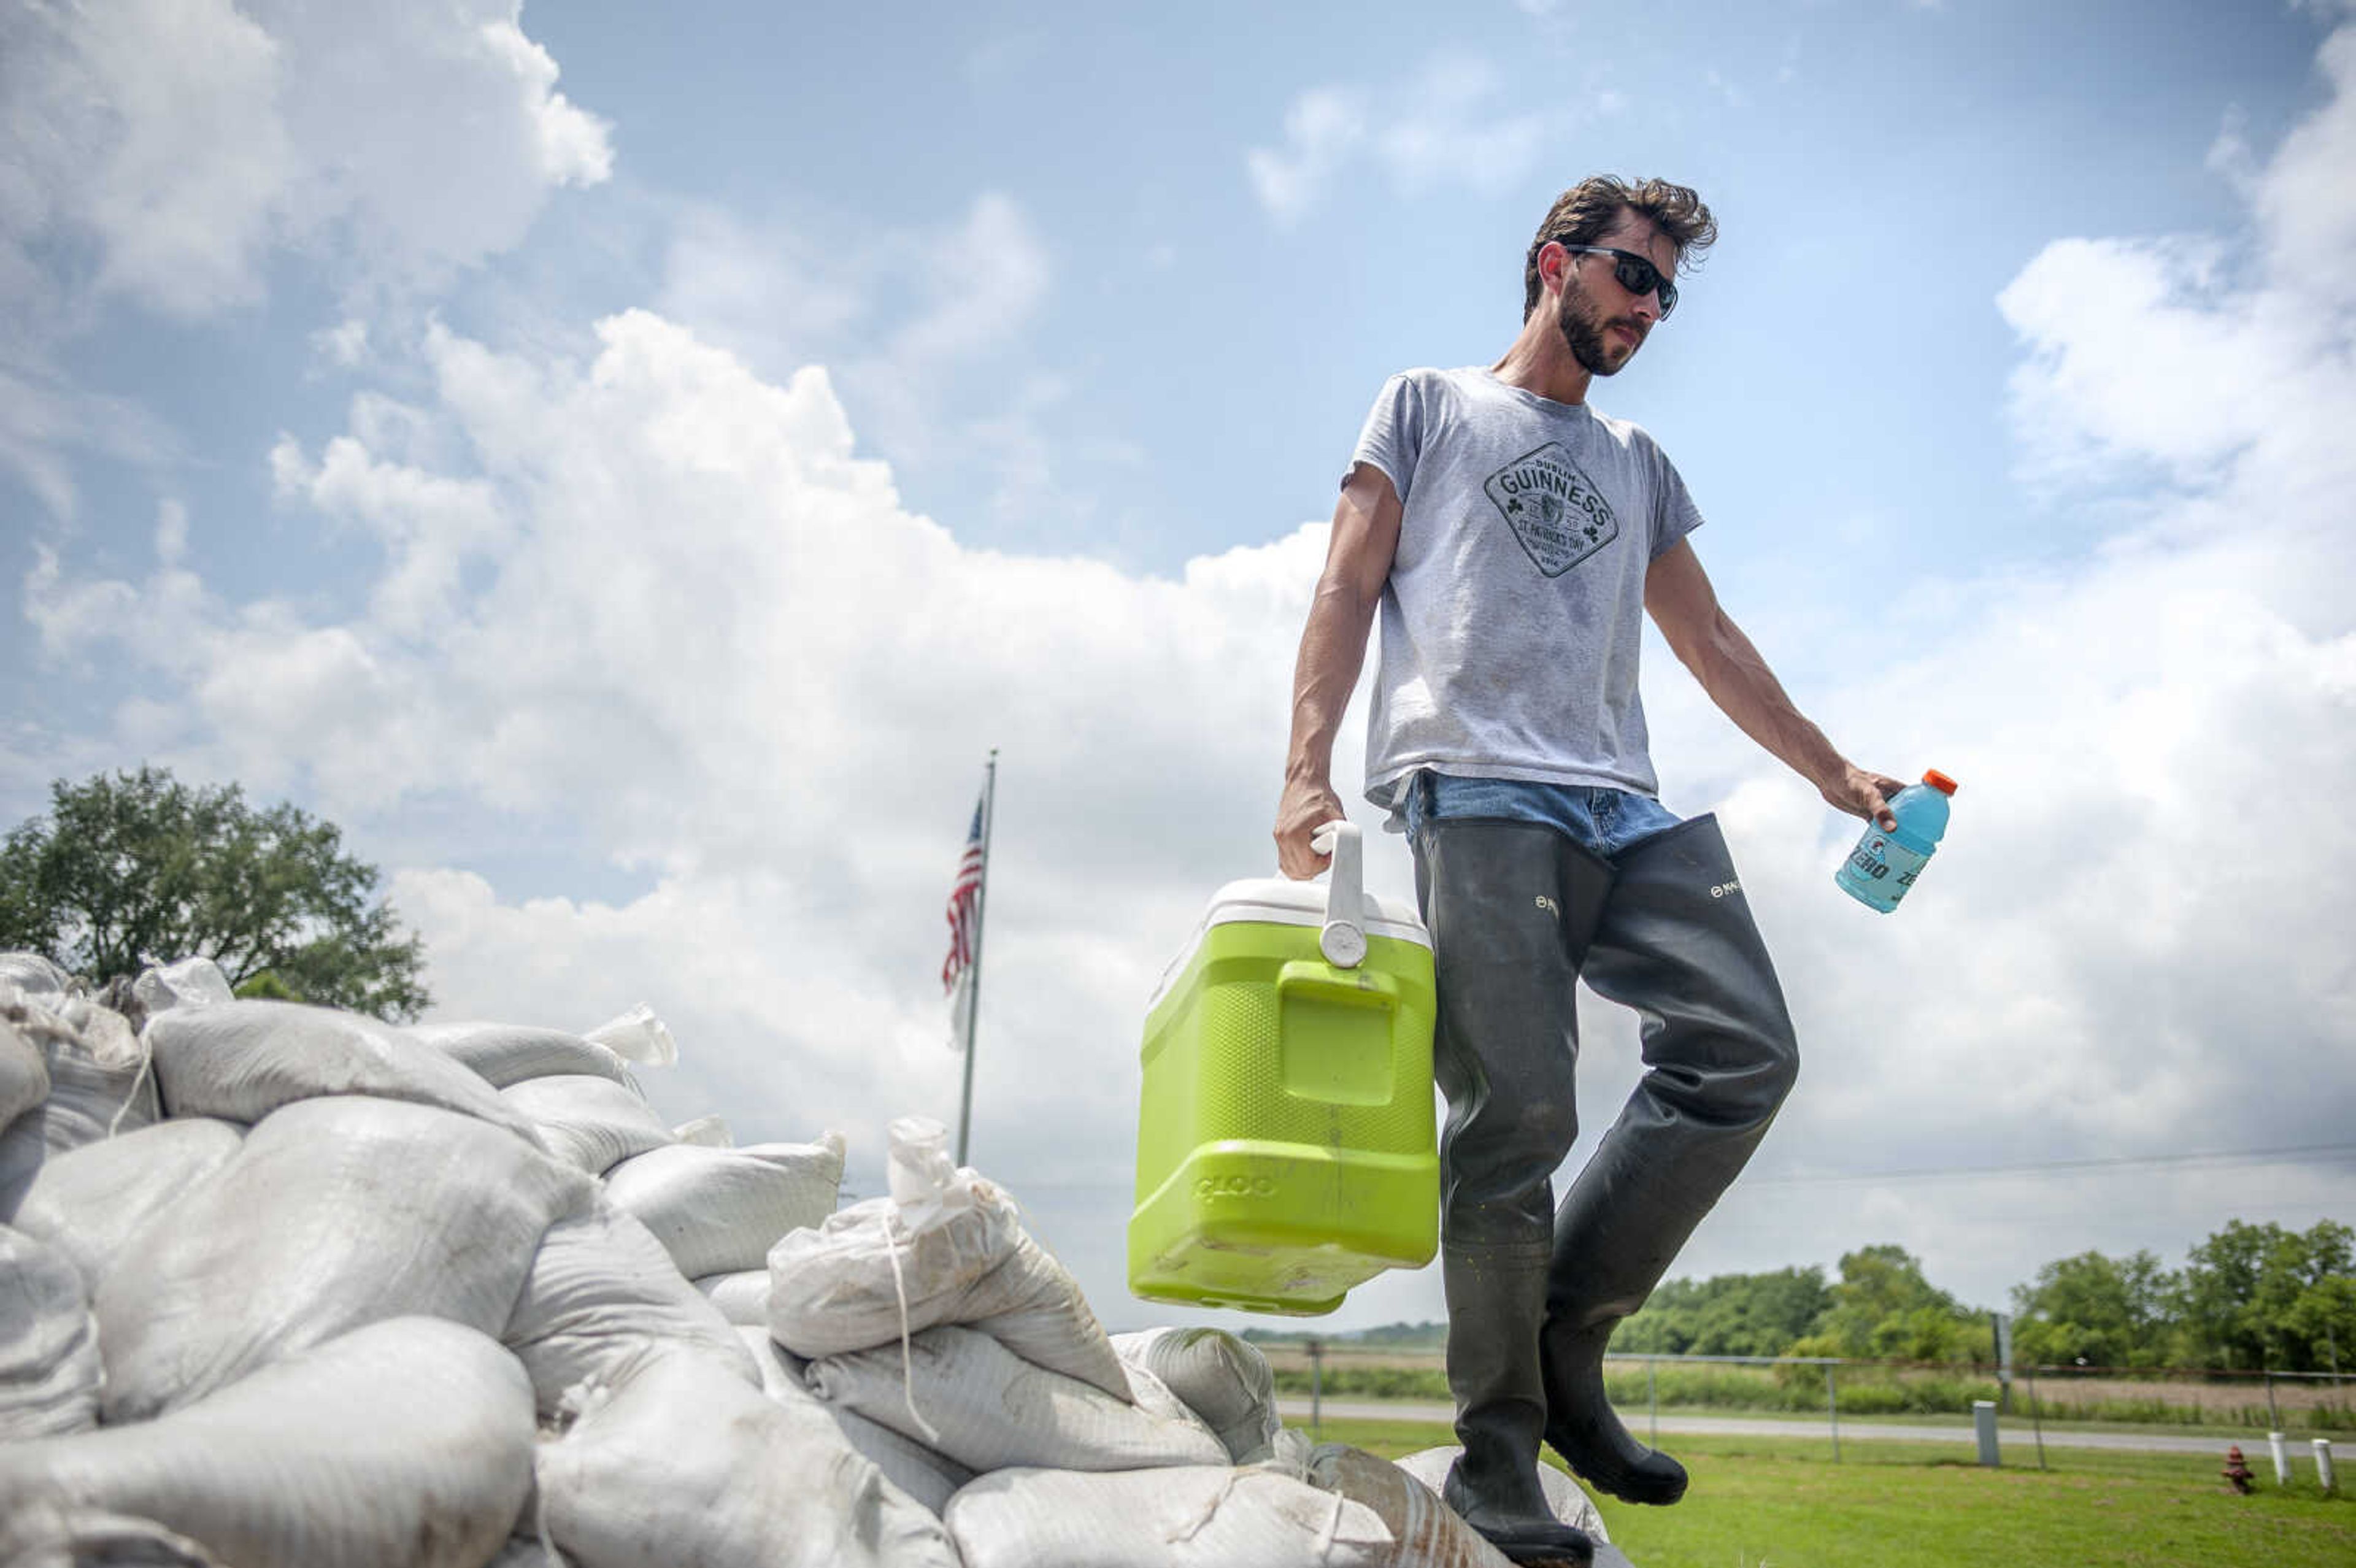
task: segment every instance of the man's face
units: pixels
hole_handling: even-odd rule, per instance
[[[1617,282],[1612,257],[1568,251],[1557,325],[1578,363],[1592,376],[1612,377],[1632,358],[1661,315],[1657,294],[1633,295]],[[1651,220],[1633,211],[1623,211],[1618,222],[1596,244],[1646,255],[1665,276],[1674,273],[1676,248]]]

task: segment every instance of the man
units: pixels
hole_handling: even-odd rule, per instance
[[[1367,421],[1334,514],[1329,552],[1298,655],[1290,746],[1275,834],[1283,871],[1305,879],[1323,866],[1310,835],[1344,810],[1330,784],[1332,745],[1379,603],[1384,632],[1369,726],[1367,794],[1409,837],[1438,972],[1435,1074],[1450,1105],[1442,1143],[1443,1279],[1450,1317],[1448,1367],[1462,1452],[1445,1485],[1448,1502],[1516,1562],[1587,1558],[1589,1542],[1547,1510],[1535,1472],[1542,1439],[1589,1483],[1633,1502],[1674,1503],[1687,1485],[1682,1467],[1633,1439],[1603,1398],[1601,1360],[1612,1328],[1639,1307],[1763,1134],[1796,1074],[1796,1049],[1782,996],[1714,819],[1680,820],[1659,805],[1636,680],[1642,611],[1733,722],[1843,810],[1894,827],[1886,801],[1900,781],[1856,768],[1796,709],[1755,648],[1722,610],[1687,537],[1702,520],[1676,470],[1645,432],[1587,407],[1591,379],[1622,369],[1676,304],[1675,274],[1715,240],[1715,220],[1690,188],[1592,177],[1561,196],[1526,256],[1524,325],[1491,368],[1408,371],[1388,381]],[[1575,983],[1583,976],[1596,992],[1641,1013],[1646,1076],[1555,1212],[1551,1176],[1574,1143]]]

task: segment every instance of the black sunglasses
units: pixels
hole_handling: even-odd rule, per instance
[[[1557,241],[1570,252],[1610,256],[1614,261],[1614,278],[1632,295],[1639,296],[1657,291],[1661,318],[1665,321],[1674,310],[1678,292],[1673,278],[1662,272],[1649,258],[1640,254],[1616,249]]]

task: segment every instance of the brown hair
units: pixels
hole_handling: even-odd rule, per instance
[[[1653,222],[1676,248],[1677,269],[1698,258],[1717,239],[1717,222],[1694,189],[1655,178],[1629,183],[1610,176],[1593,176],[1564,192],[1550,208],[1525,258],[1525,320],[1543,293],[1538,269],[1539,251],[1551,240],[1569,245],[1594,244],[1618,222],[1623,211],[1632,209]]]

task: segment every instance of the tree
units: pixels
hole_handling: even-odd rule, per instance
[[[1794,1348],[1794,1353],[1888,1358],[1925,1361],[1968,1360],[1987,1350],[1983,1320],[1924,1280],[1919,1262],[1899,1246],[1886,1243],[1865,1247],[1840,1258],[1840,1282],[1830,1288],[1832,1304],[1821,1317],[1816,1334]]]
[[[2254,1224],[2236,1220],[2191,1250],[2177,1292],[2184,1354],[2201,1364],[2233,1369],[2325,1370],[2339,1352],[2343,1287],[2330,1282],[2349,1279],[2356,1254],[2356,1230],[2327,1219],[2302,1234],[2271,1222]]]
[[[2145,1367],[2163,1364],[2167,1357],[2170,1298],[2177,1284],[2148,1251],[2116,1260],[2092,1251],[2043,1265],[2032,1284],[2014,1288],[2016,1350],[2020,1359],[2032,1364]]]
[[[1807,1332],[1830,1304],[1821,1268],[1787,1268],[1770,1273],[1719,1275],[1701,1282],[1676,1278],[1658,1286],[1641,1310],[1630,1317],[1613,1337],[1615,1351],[1708,1355],[1777,1355]]]
[[[150,963],[203,955],[220,965],[232,985],[395,1019],[413,1019],[427,1006],[422,938],[401,928],[389,903],[372,897],[378,869],[342,851],[340,829],[286,803],[256,811],[235,784],[205,789],[182,784],[166,770],[143,765],[138,771],[53,784],[51,812],[19,824],[0,846],[0,947],[35,949],[94,984],[136,973]]]

